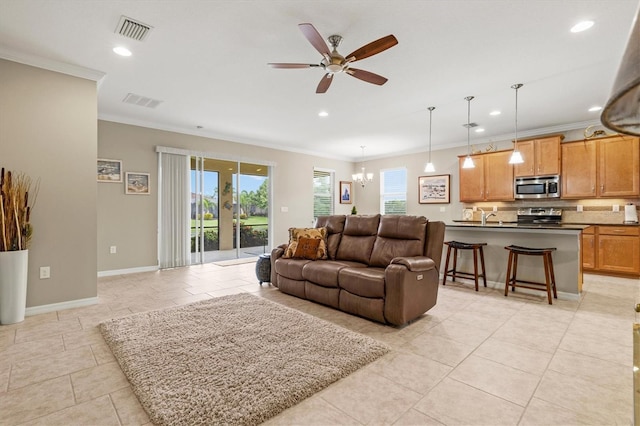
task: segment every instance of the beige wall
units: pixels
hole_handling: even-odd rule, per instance
[[[210,153],[213,157],[217,154],[226,159],[231,157],[254,163],[276,163],[273,172],[273,186],[275,190],[270,211],[274,225],[272,242],[276,245],[286,242],[288,236],[287,229],[292,226],[311,226],[313,222],[313,205],[312,180],[314,167],[335,170],[336,187],[340,180],[350,180],[354,165],[350,162],[189,135],[105,121],[98,121],[98,157],[123,160],[123,171],[147,172],[151,174],[151,196],[125,195],[123,184],[103,183],[98,184],[98,272],[157,266],[157,192],[158,178],[156,145]],[[338,204],[336,191],[335,211],[339,214],[348,214],[352,206]],[[117,254],[109,254],[109,246],[117,246]],[[288,213],[281,212],[281,207],[288,207]]]
[[[0,59],[0,165],[6,169],[24,172],[32,177],[41,179],[40,189],[32,217],[34,232],[29,255],[27,307],[31,307],[95,297],[97,293],[96,262],[96,179],[97,123],[97,95],[95,82]],[[39,280],[40,266],[51,266],[51,279]]]

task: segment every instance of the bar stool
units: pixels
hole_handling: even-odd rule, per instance
[[[488,243],[469,243],[454,241],[449,241],[444,243],[444,244],[448,246],[444,272],[444,276],[442,284],[446,286],[446,280],[449,275],[452,277],[452,281],[455,281],[457,276],[470,279],[473,278],[475,283],[475,291],[478,291],[478,278],[482,276],[484,287],[487,287],[485,271],[483,248]],[[457,268],[457,253],[458,249],[463,250],[473,250],[474,269],[474,273],[458,271]],[[453,247],[453,268],[448,270],[451,251]],[[479,254],[481,263],[482,273],[478,275],[478,252]]]
[[[533,248],[511,245],[504,248],[509,250],[508,264],[506,277],[505,290],[505,296],[507,296],[509,285],[514,292],[516,287],[526,288],[536,290],[546,291],[548,299],[548,303],[552,304],[551,290],[553,293],[553,297],[557,299],[557,293],[553,266],[552,253],[557,248]],[[517,267],[518,255],[523,255],[542,256],[544,265],[545,279],[545,283],[522,280],[517,280]]]

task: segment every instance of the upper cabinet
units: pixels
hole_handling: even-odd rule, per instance
[[[636,197],[640,195],[640,138],[619,135],[604,138],[566,143],[562,144],[562,198],[625,197]]]
[[[560,173],[561,144],[562,136],[558,135],[549,137],[518,141],[518,149],[521,153],[523,157],[524,163],[515,165],[514,168],[514,173],[515,177],[528,176],[555,175]]]
[[[466,156],[459,157],[460,195],[460,202],[493,201],[505,201],[514,200],[513,187],[513,166],[508,163],[512,151],[500,151],[475,155],[471,156],[476,167],[469,169],[463,169],[462,165]]]

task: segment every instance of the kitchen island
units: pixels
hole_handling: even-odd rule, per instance
[[[554,246],[557,250],[552,254],[554,267],[558,297],[565,299],[577,299],[582,289],[581,232],[589,225],[575,224],[527,224],[492,222],[483,225],[479,222],[468,221],[454,222],[446,224],[445,241],[485,242],[484,251],[487,285],[504,290],[506,278],[508,251],[503,248],[510,245],[541,248]],[[534,281],[544,282],[544,270],[541,257],[535,256],[520,256],[518,263],[518,278]],[[459,250],[458,269],[469,271],[473,271],[473,262],[471,254]],[[516,291],[544,294],[533,290],[518,289]],[[442,269],[444,267],[445,255],[443,255]]]

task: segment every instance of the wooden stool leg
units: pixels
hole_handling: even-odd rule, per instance
[[[474,248],[473,251],[474,271],[474,276],[475,290],[477,293],[478,289],[478,268],[477,249]]]
[[[511,291],[515,293],[515,286],[517,278],[518,255],[519,254],[514,252],[513,259],[513,269],[511,284],[512,282],[512,287]]]
[[[485,265],[483,252],[483,248],[481,245],[479,248],[481,264],[482,271],[482,275],[484,287],[487,287],[486,275],[485,270]]]
[[[444,271],[444,275],[442,284],[446,286],[446,282],[448,271],[449,262],[451,250],[451,246],[449,244],[448,246],[447,253]]]
[[[543,256],[544,269],[545,275],[546,290],[549,304],[552,304],[551,290],[550,275],[548,260],[548,257],[546,253]]]
[[[557,293],[555,277],[552,257],[552,253],[548,253],[551,282],[552,285],[554,298],[558,299],[557,298]]]
[[[505,291],[504,293],[505,297],[508,296],[508,290],[511,278],[511,273],[513,256],[513,252],[509,251],[508,265],[507,269],[505,285]]]
[[[452,276],[452,280],[454,283],[456,279],[457,265],[458,252],[457,254],[458,249],[455,246],[454,249],[454,254],[453,252],[454,257],[453,262]]]

